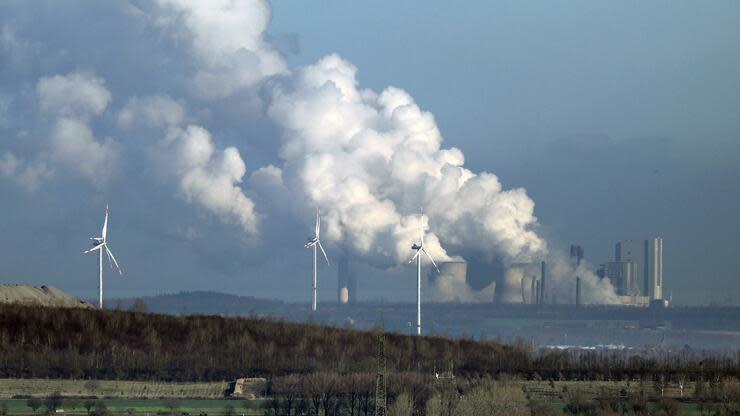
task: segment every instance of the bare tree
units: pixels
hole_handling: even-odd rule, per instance
[[[686,380],[686,375],[682,373],[680,374],[679,374],[677,378],[677,382],[679,389],[680,394],[680,398],[684,398],[684,391]]]
[[[36,414],[37,410],[42,406],[42,402],[40,399],[31,397],[33,398],[31,398],[27,399],[26,404],[29,408],[31,408],[34,414]]]
[[[272,385],[272,391],[275,396],[280,398],[280,404],[282,408],[282,414],[289,416],[293,415],[294,406],[296,405],[296,401],[301,391],[301,377],[295,374],[285,376],[274,379]]]
[[[402,393],[396,397],[396,398],[391,404],[389,408],[389,416],[413,416],[414,408],[413,401],[408,393]]]

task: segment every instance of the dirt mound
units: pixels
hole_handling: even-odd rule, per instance
[[[15,303],[28,304],[57,307],[72,307],[93,308],[90,304],[80,300],[52,286],[37,286],[16,284],[14,285],[0,285],[0,303]]]

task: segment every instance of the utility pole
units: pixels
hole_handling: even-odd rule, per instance
[[[386,361],[384,349],[384,338],[381,332],[378,337],[378,347],[377,366],[375,400],[375,416],[387,416],[387,400],[386,389],[387,385],[386,374]]]

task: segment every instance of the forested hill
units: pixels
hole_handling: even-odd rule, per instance
[[[10,305],[0,305],[0,377],[29,377],[168,380],[187,381],[229,380],[246,376],[272,376],[293,373],[333,372],[342,374],[375,372],[379,333],[307,324],[290,323],[276,320],[212,316],[176,316],[111,310],[107,311]],[[456,375],[469,377],[494,376],[504,373],[529,378],[585,378],[594,379],[634,377],[658,373],[716,374],[737,375],[740,364],[737,359],[687,355],[682,352],[647,356],[633,355],[629,352],[592,352],[580,353],[556,351],[534,354],[524,342],[510,344],[438,337],[420,337],[388,333],[384,335],[388,372],[420,372],[428,374],[453,362]]]
[[[272,320],[214,316],[177,316],[110,310],[89,310],[0,305],[0,377],[35,377],[192,380],[226,380],[245,376],[330,371],[346,373],[375,371],[378,333]],[[525,347],[467,340],[454,340],[437,337],[416,337],[388,334],[385,338],[388,366],[395,371],[415,371],[427,365],[430,372],[435,363],[455,362],[461,372],[493,372],[530,366],[530,353]]]

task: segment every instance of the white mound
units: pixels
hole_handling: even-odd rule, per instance
[[[80,300],[52,286],[37,286],[16,284],[4,285],[0,285],[0,303],[15,303],[57,307],[72,307],[93,308],[90,304]]]

